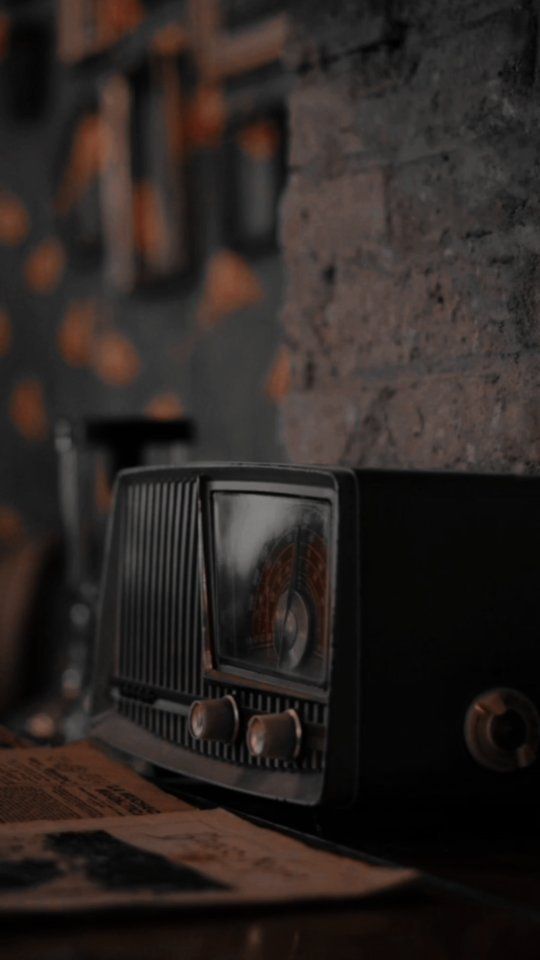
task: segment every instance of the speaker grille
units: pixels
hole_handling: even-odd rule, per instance
[[[121,519],[119,556],[125,560],[120,575],[118,677],[121,682],[137,684],[175,693],[198,695],[201,691],[201,633],[197,557],[197,480],[178,481],[131,482],[124,497]]]

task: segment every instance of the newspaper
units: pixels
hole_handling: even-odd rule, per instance
[[[152,814],[188,808],[187,804],[165,793],[143,779],[124,765],[111,760],[97,748],[84,741],[76,744],[63,747],[14,748],[0,752],[0,833],[4,824],[26,821],[44,820],[49,821]]]
[[[221,809],[199,810],[158,790],[125,766],[107,759],[100,751],[85,743],[59,748],[15,749],[0,756],[0,898],[0,916],[37,913],[68,913],[100,910],[161,908],[194,909],[306,901],[331,901],[366,897],[413,881],[415,871],[369,864],[318,849],[273,830],[262,828]]]
[[[355,899],[372,895],[413,880],[414,871],[371,865],[316,849],[279,833],[253,825],[222,809],[191,810],[174,813],[55,824],[28,824],[0,834],[0,915],[31,912],[61,913],[100,909],[172,907],[190,909],[209,907]]]
[[[17,747],[20,748],[31,746],[30,741],[23,737],[15,733],[7,727],[0,725],[0,749],[12,749]]]

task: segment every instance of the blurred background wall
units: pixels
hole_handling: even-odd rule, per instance
[[[536,466],[539,449],[537,152],[537,14],[526,0],[435,2],[222,0],[2,0],[0,22],[0,426],[4,461],[0,477],[0,544],[56,527],[57,505],[52,427],[58,416],[109,415],[192,416],[198,431],[192,457],[345,461],[355,464],[527,470]]]
[[[290,177],[283,215],[283,241],[287,280],[284,326],[292,363],[292,388],[283,405],[283,440],[292,458],[364,465],[517,471],[537,470],[540,456],[539,220],[538,213],[539,125],[538,5],[517,0],[424,0],[309,2],[294,3],[293,32],[288,49],[288,64],[296,76],[290,98]]]
[[[284,40],[283,3],[267,2],[161,2],[146,0],[18,0],[0,4],[0,415],[2,466],[0,473],[0,547],[56,529],[58,514],[53,429],[56,418],[107,415],[189,416],[196,422],[197,442],[189,453],[196,458],[276,459],[284,456],[277,439],[276,409],[288,377],[279,348],[279,312],[283,275],[277,250],[275,219],[284,175],[287,129],[285,114],[286,77],[280,62]]]

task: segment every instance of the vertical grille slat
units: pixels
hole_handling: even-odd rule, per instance
[[[183,540],[181,561],[182,565],[182,585],[180,595],[179,626],[178,642],[181,655],[180,660],[180,670],[179,683],[181,691],[185,690],[187,671],[189,656],[188,645],[185,641],[187,634],[188,618],[187,614],[188,608],[187,599],[189,584],[189,540],[191,533],[191,526],[189,514],[190,506],[189,486],[187,484],[183,491],[184,499],[184,514],[185,518],[184,527],[185,535]]]
[[[129,523],[131,542],[130,547],[129,586],[126,599],[127,630],[130,640],[129,644],[125,644],[127,651],[126,659],[128,664],[128,675],[131,679],[135,679],[137,675],[137,657],[136,634],[137,627],[136,608],[137,599],[136,592],[136,568],[138,553],[138,538],[139,534],[138,525],[140,506],[140,491],[136,488],[131,491],[132,496]]]
[[[173,503],[173,486],[168,482],[165,486],[164,521],[165,527],[162,550],[161,580],[162,584],[162,601],[159,620],[160,640],[160,654],[158,678],[159,687],[165,687],[165,677],[168,652],[168,644],[167,625],[169,621],[169,611],[171,599],[170,580],[170,568],[171,546]]]
[[[149,558],[150,553],[149,536],[149,518],[151,514],[152,498],[152,489],[143,486],[142,493],[142,508],[140,522],[140,543],[139,547],[140,557],[140,580],[141,588],[139,631],[139,663],[138,680],[144,682],[147,678],[147,645],[146,638],[147,634],[148,594],[146,587],[148,580]]]
[[[178,587],[177,592],[178,599],[176,613],[176,649],[177,653],[176,660],[177,667],[176,672],[176,686],[179,691],[184,692],[185,662],[186,653],[182,641],[184,633],[184,621],[181,615],[187,590],[187,572],[186,541],[188,536],[189,522],[189,502],[187,484],[182,487],[181,526],[183,535],[181,540],[177,583]]]
[[[198,514],[197,485],[193,482],[191,492],[191,503],[190,514],[193,527],[192,541],[192,551],[190,559],[190,571],[191,577],[189,597],[190,601],[190,635],[201,636],[200,607],[197,586],[199,576],[198,557]],[[201,694],[202,690],[201,677],[201,652],[200,648],[195,656],[193,645],[188,645],[188,656],[189,662],[186,677],[189,677],[190,688],[197,694]]]
[[[178,621],[178,605],[179,601],[177,585],[178,581],[178,568],[180,544],[180,535],[183,499],[181,486],[175,484],[174,507],[172,518],[173,535],[172,540],[172,551],[170,567],[170,583],[171,601],[169,625],[169,635],[167,667],[167,674],[164,685],[172,689],[174,686],[178,671],[178,650],[179,650],[177,625]]]
[[[159,593],[160,589],[159,576],[159,559],[161,516],[161,499],[162,485],[157,483],[154,490],[154,503],[152,513],[151,533],[152,541],[152,552],[150,564],[150,582],[149,623],[147,636],[152,638],[152,642],[148,644],[148,676],[152,685],[156,686],[156,667],[158,654],[159,638],[157,630],[157,612],[159,608]]]
[[[197,557],[196,553],[197,543],[197,520],[195,496],[195,488],[193,484],[189,492],[189,510],[190,532],[188,543],[189,554],[187,558],[188,578],[188,585],[187,602],[185,606],[186,612],[186,631],[185,636],[190,636],[196,625],[194,614],[193,593],[194,584],[198,575]],[[186,665],[184,681],[196,694],[198,686],[198,678],[195,673],[193,651],[191,645],[183,643],[186,654]],[[198,672],[200,674],[200,665]]]
[[[133,676],[137,680],[141,680],[143,672],[142,630],[144,601],[143,592],[140,588],[143,579],[145,521],[147,498],[147,489],[142,485],[139,489],[139,501],[136,519],[137,539],[136,567],[135,578],[133,586],[134,602],[134,639],[122,636],[124,642],[134,644],[135,667]]]
[[[154,672],[155,650],[156,642],[154,618],[156,605],[157,567],[157,538],[159,527],[160,484],[153,484],[149,489],[149,509],[147,519],[147,542],[150,546],[147,553],[146,582],[149,588],[146,592],[146,604],[144,628],[145,644],[145,666],[144,679],[152,685],[155,683]]]
[[[155,520],[156,534],[156,553],[155,586],[154,594],[155,602],[153,613],[153,629],[155,640],[153,647],[154,658],[153,669],[153,681],[156,686],[160,687],[160,665],[163,657],[162,648],[163,640],[161,626],[164,599],[163,566],[163,556],[165,537],[165,531],[167,516],[166,485],[162,482],[158,487],[157,507]]]

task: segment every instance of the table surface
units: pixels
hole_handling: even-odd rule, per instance
[[[166,960],[180,957],[184,960],[290,960],[327,958],[353,960],[401,957],[415,960],[462,957],[471,958],[536,958],[540,951],[540,851],[535,816],[526,827],[513,835],[484,820],[484,829],[462,830],[443,821],[417,832],[383,823],[366,825],[348,849],[358,857],[364,849],[368,855],[419,867],[423,871],[416,884],[354,904],[247,910],[231,910],[188,916],[168,912],[82,915],[78,917],[4,922],[0,936],[1,960],[128,960]],[[202,805],[223,805],[266,825],[280,819],[285,830],[332,849],[347,848],[353,822],[342,816],[322,818],[317,814],[239,797],[213,789],[196,788],[165,777],[159,785]]]
[[[174,918],[171,914],[144,918],[95,916],[77,920],[4,925],[0,939],[3,960],[125,960],[167,960],[180,957],[184,960],[287,960],[337,958],[356,960],[399,957],[417,960],[445,958],[537,958],[540,944],[540,923],[509,909],[496,908],[442,892],[436,894],[420,888],[392,897],[383,897],[345,909],[333,908],[240,914]]]

